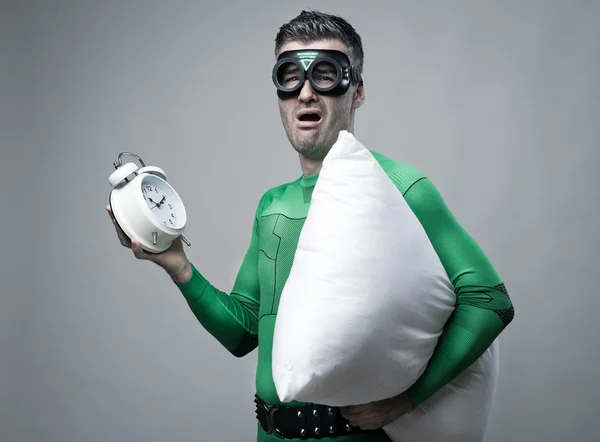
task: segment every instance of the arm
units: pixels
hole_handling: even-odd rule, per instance
[[[512,320],[514,316],[514,308],[503,283],[486,255],[472,238],[460,225],[450,211],[436,188],[428,178],[422,178],[412,185],[405,193],[405,199],[423,226],[451,281],[454,286],[457,299],[455,310],[447,323],[424,373],[407,392],[416,407],[422,403],[455,378],[480,357]]]
[[[201,273],[192,264],[192,271],[191,278],[187,281],[177,285],[195,316],[208,332],[236,357],[241,357],[253,351],[257,346],[259,299],[259,285],[257,273],[258,247],[258,214],[254,221],[250,245],[246,253],[230,295],[213,287]]]

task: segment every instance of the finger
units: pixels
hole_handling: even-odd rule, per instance
[[[361,423],[360,419],[354,419],[350,418],[352,419],[347,419],[349,424],[353,427],[355,427],[362,428],[360,424],[362,424]]]
[[[116,231],[119,240],[123,246],[127,247],[131,247],[131,241],[130,239],[124,232],[116,222],[117,221],[113,221]]]
[[[379,421],[372,416],[366,415],[361,415],[359,416],[352,416],[349,418],[347,418],[348,422],[351,426],[356,427],[363,429],[375,429],[380,427]]]
[[[354,426],[358,426],[358,423],[362,420],[362,416],[358,415],[351,415],[345,414],[347,415],[342,414],[343,417],[347,420],[350,425]]]
[[[346,416],[346,418],[355,416],[361,414],[363,410],[363,407],[359,406],[348,406],[340,408],[340,411],[345,418]]]
[[[115,220],[115,218],[114,213],[113,213],[111,208],[110,205],[107,205],[106,208],[106,210],[108,214],[111,219]]]
[[[116,220],[113,216],[111,216],[112,222],[115,228],[117,235],[118,238],[121,244],[126,247],[131,247],[131,241],[130,239],[121,228],[118,224]]]
[[[143,249],[141,243],[137,240],[131,240],[131,250],[132,250],[135,257],[139,259],[149,259],[149,254],[145,251]]]
[[[117,235],[122,246],[129,248],[131,248],[131,241],[117,226]]]
[[[136,240],[131,240],[131,248],[136,258],[150,261],[154,262],[158,264],[160,259],[160,255],[148,252],[143,249],[140,241]]]

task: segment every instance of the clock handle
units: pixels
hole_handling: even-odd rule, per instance
[[[118,156],[118,160],[115,162],[113,164],[115,168],[116,169],[122,165],[121,157],[125,155],[135,157],[143,168],[145,165],[142,159],[137,155],[133,153],[129,152],[121,152]]]

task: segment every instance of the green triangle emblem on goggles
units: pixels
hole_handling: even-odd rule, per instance
[[[318,55],[318,52],[301,52],[303,53],[298,53],[298,57],[300,61],[304,67],[305,70],[307,70]]]

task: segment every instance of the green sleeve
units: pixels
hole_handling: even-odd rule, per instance
[[[428,178],[420,178],[404,194],[405,199],[423,226],[453,285],[457,298],[455,309],[446,325],[425,371],[408,392],[416,407],[422,403],[459,375],[482,355],[514,317],[514,309],[503,282],[486,255],[470,235],[462,228],[446,205],[439,192]]]
[[[190,280],[178,286],[193,313],[202,326],[230,352],[237,357],[242,357],[254,350],[257,346],[259,299],[259,282],[257,273],[258,251],[258,213],[255,219],[250,244],[240,268],[230,294],[223,292],[212,286],[202,274],[192,265],[193,272]]]

